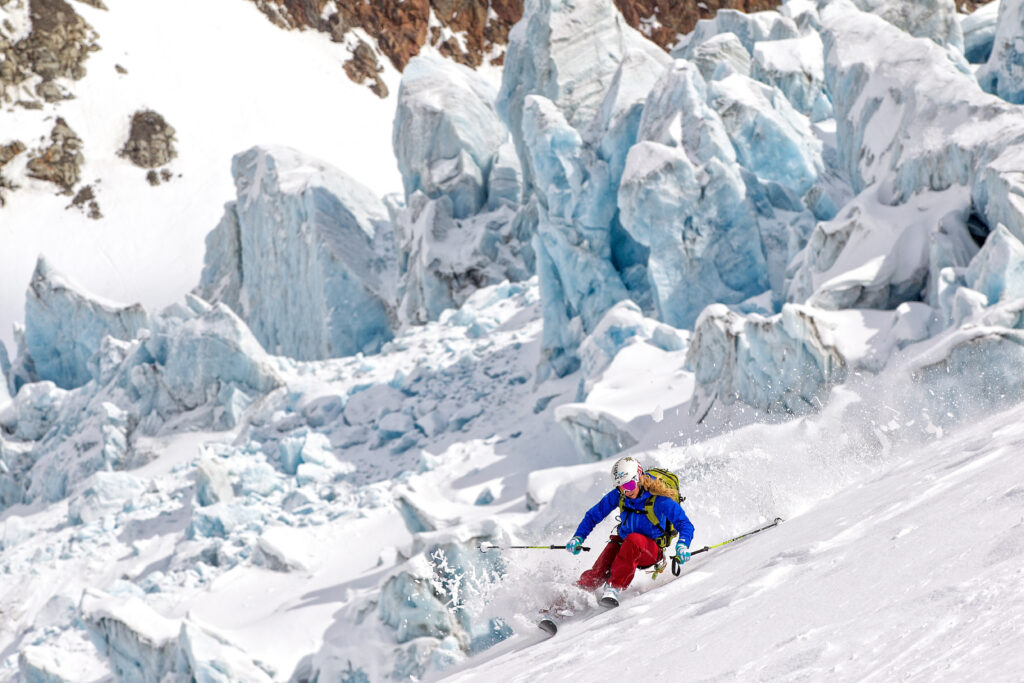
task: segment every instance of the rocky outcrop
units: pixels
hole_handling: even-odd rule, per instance
[[[82,141],[63,118],[58,117],[50,135],[51,143],[48,147],[36,151],[28,162],[26,171],[28,176],[54,183],[61,188],[61,194],[72,194],[72,188],[79,182],[81,165],[85,162],[81,151]]]
[[[12,190],[17,187],[2,174],[3,167],[19,154],[25,151],[26,147],[21,141],[16,140],[0,146],[0,207],[5,206],[5,198],[3,190]]]
[[[638,30],[655,43],[667,50],[673,46],[680,35],[690,33],[700,19],[713,18],[720,9],[733,9],[745,12],[750,12],[774,9],[781,4],[781,0],[666,0],[615,0],[615,4],[629,25]]]
[[[357,83],[366,83],[378,96],[387,97],[387,89],[378,76],[382,69],[377,57],[386,58],[400,72],[426,43],[435,46],[441,54],[467,66],[476,67],[486,63],[502,65],[510,27],[523,16],[523,0],[413,0],[373,3],[356,0],[250,0],[276,24],[289,29],[311,28],[330,34],[333,41],[347,43],[353,57],[343,66],[349,77]],[[352,29],[361,29],[376,43],[372,46],[351,33]]]
[[[29,0],[23,11],[27,12],[27,25],[31,27],[26,35],[17,34],[9,22],[0,28],[0,102],[16,102],[26,107],[38,108],[43,102],[52,102],[73,97],[57,81],[63,78],[78,80],[85,75],[84,63],[89,53],[98,49],[96,32],[83,20],[65,0]],[[17,12],[18,8],[9,8],[9,12]]]
[[[174,146],[175,131],[158,112],[143,110],[133,113],[129,137],[118,154],[129,159],[139,168],[152,169],[166,165],[178,155]]]

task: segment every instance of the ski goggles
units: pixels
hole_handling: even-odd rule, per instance
[[[620,490],[627,491],[631,492],[636,490],[638,484],[636,480],[631,480],[619,486]]]

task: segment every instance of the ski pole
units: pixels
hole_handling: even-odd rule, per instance
[[[763,527],[749,531],[736,537],[727,540],[716,544],[698,549],[691,552],[691,556],[708,551],[715,548],[731,543],[746,537],[774,527],[784,520],[780,517],[776,517],[773,522]],[[673,556],[672,561],[672,572],[674,576],[679,576],[681,571],[681,566],[677,559]]]
[[[500,546],[486,542],[482,542],[477,548],[484,554],[490,550],[523,549],[542,549],[544,550],[559,549],[565,550],[566,545],[541,545],[537,546],[519,545],[514,545]],[[586,551],[590,551],[590,547],[583,547],[580,549]]]

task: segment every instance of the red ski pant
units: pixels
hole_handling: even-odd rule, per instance
[[[646,567],[656,564],[661,558],[661,550],[653,539],[639,533],[631,533],[623,540],[617,536],[613,536],[595,562],[592,568],[584,572],[577,583],[582,588],[593,590],[607,582],[614,588],[621,590],[626,588],[631,582],[638,567]]]

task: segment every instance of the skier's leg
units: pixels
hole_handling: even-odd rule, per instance
[[[577,585],[585,589],[594,590],[607,582],[610,569],[621,545],[621,539],[617,536],[611,536],[609,542],[596,560],[592,568],[583,572],[578,580]]]
[[[656,563],[661,552],[656,542],[643,534],[633,533],[627,536],[611,564],[609,584],[615,589],[623,590],[631,583],[637,567],[650,565]]]

